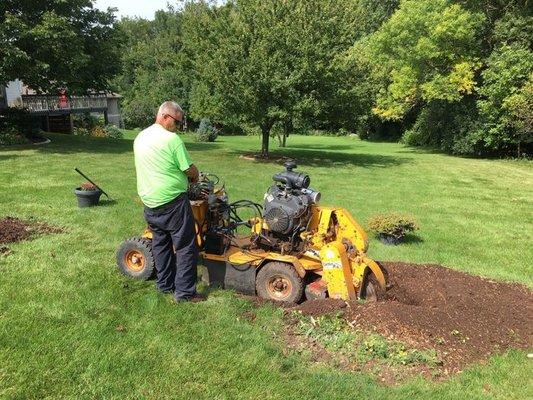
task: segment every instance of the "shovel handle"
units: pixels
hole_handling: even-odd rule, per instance
[[[98,189],[101,190],[104,195],[109,199],[110,199],[109,195],[94,182],[82,172],[76,167],[74,170],[78,173],[88,181],[92,184]]]

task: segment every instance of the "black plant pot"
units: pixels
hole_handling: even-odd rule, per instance
[[[397,245],[401,243],[403,241],[403,237],[397,237],[392,235],[381,233],[378,236],[379,240],[383,243],[387,245]]]
[[[102,191],[97,189],[98,190],[81,190],[81,188],[76,188],[74,192],[75,192],[78,202],[78,207],[82,208],[85,207],[89,207],[98,205],[99,201]]]

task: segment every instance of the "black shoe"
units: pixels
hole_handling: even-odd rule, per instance
[[[190,302],[194,303],[201,302],[206,300],[206,297],[203,295],[197,293],[192,296],[183,298],[174,297],[175,301],[179,303],[182,302]]]

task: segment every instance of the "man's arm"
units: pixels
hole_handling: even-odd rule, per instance
[[[199,172],[197,168],[194,164],[191,164],[189,168],[186,170],[184,172],[190,180],[194,183],[198,182],[199,176]]]

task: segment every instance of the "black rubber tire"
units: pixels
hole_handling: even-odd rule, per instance
[[[117,251],[117,267],[123,274],[134,279],[147,280],[155,275],[155,260],[152,251],[151,241],[148,239],[139,237],[135,237],[126,240],[121,244]],[[142,262],[138,265],[140,265],[139,269],[133,269],[128,264],[128,259],[132,253],[136,253],[142,255]]]
[[[256,278],[256,289],[258,296],[267,299],[280,302],[296,303],[301,300],[304,289],[304,283],[292,265],[287,263],[279,262],[268,262],[258,271]],[[285,283],[287,288],[279,291],[279,295],[273,295],[272,284],[271,284],[273,280],[281,280]],[[287,293],[283,293],[285,290]]]

